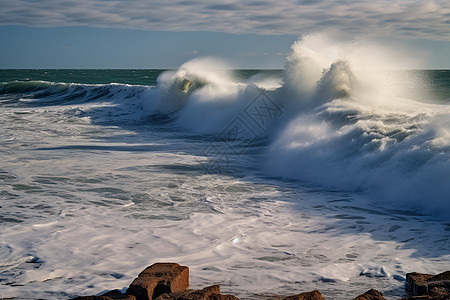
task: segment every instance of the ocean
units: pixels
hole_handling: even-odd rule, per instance
[[[409,272],[439,273],[450,268],[450,70],[391,70],[378,62],[369,65],[357,57],[329,58],[299,42],[294,44],[282,70],[235,70],[214,59],[194,59],[173,70],[0,70],[0,297],[66,299],[79,295],[92,295],[116,288],[124,290],[145,267],[156,262],[175,262],[189,267],[192,289],[220,283],[222,291],[244,299],[265,299],[274,295],[287,295],[319,289],[326,299],[351,299],[374,287],[392,300],[405,295],[405,275]]]

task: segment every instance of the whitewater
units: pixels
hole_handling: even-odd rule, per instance
[[[222,61],[212,58],[194,59],[173,70],[0,70],[0,297],[66,299],[80,295],[98,294],[116,288],[126,288],[142,269],[156,262],[176,262],[189,267],[192,289],[220,283],[222,291],[244,299],[267,299],[274,295],[290,294],[319,289],[326,299],[351,299],[371,288],[376,288],[389,298],[405,296],[404,281],[407,272],[439,273],[450,269],[450,70],[412,70],[404,54],[390,52],[377,45],[338,42],[322,35],[310,35],[294,43],[283,70],[234,70]]]

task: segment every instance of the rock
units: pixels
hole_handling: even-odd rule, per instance
[[[137,300],[148,300],[155,299],[160,295],[167,293],[178,292],[182,292],[189,288],[189,268],[175,263],[155,263],[141,272],[136,279],[132,282],[127,290],[126,294],[135,296]]]
[[[413,296],[427,295],[427,280],[433,277],[433,275],[413,272],[414,273],[407,273],[406,276],[406,283],[408,288],[410,289]]]
[[[450,299],[450,296],[447,289],[441,287],[437,287],[432,289],[431,288],[430,295],[431,297],[445,299]]]
[[[183,292],[179,292],[167,293],[159,296],[154,300],[240,300],[236,297],[231,295],[224,295],[220,294],[220,285],[212,285],[214,286],[207,287],[201,290],[187,290]]]
[[[429,281],[449,281],[450,279],[450,271],[446,271],[444,272],[443,272],[433,276]]]
[[[119,290],[115,289],[115,290],[110,291],[103,294],[100,296],[106,296],[112,299],[129,300],[136,300],[136,297],[132,295],[129,295],[121,293]]]
[[[407,298],[401,298],[401,300],[450,300],[450,297],[448,296],[435,296],[423,295],[421,296],[415,296]]]
[[[290,296],[281,299],[284,300],[324,300],[324,299],[321,294],[318,290],[316,290],[309,292],[305,292],[303,293]]]
[[[363,294],[356,297],[354,300],[386,300],[382,293],[377,290],[373,289],[371,289],[369,290]]]
[[[442,300],[446,300],[450,299],[450,271],[446,271],[436,275],[416,273],[408,273],[406,276],[407,283],[407,287],[411,290],[413,297],[403,299],[419,299]]]
[[[425,295],[421,296],[415,296],[407,298],[401,298],[401,300],[435,300],[437,299],[433,299],[431,296]]]
[[[73,300],[114,300],[118,299],[123,300],[136,300],[136,297],[132,295],[127,295],[122,293],[118,290],[117,289],[105,293],[100,296],[83,296],[72,299]]]
[[[450,280],[442,280],[440,281],[432,281],[428,282],[428,295],[434,296],[435,295],[442,295],[446,293],[446,294],[450,294]]]
[[[113,299],[107,296],[80,296],[72,299],[73,300],[110,300]]]

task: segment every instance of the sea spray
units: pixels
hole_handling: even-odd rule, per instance
[[[289,105],[297,105],[296,116],[281,132],[268,150],[266,158],[266,172],[271,175],[300,180],[304,183],[342,191],[363,192],[365,196],[375,201],[387,202],[397,207],[430,213],[450,214],[450,204],[447,199],[450,194],[450,146],[446,134],[449,123],[444,121],[450,112],[448,106],[422,103],[400,97],[411,91],[405,91],[405,87],[412,87],[418,78],[406,78],[381,69],[386,64],[380,60],[368,64],[366,59],[361,60],[360,51],[338,51],[333,47],[333,54],[342,53],[342,57],[337,56],[328,68],[321,68],[330,56],[320,57],[324,43],[313,43],[320,51],[311,47],[308,38],[303,44],[301,40],[293,46],[293,52],[288,58],[285,75],[285,85],[280,89],[282,97],[289,97]],[[313,75],[305,82],[294,83],[307,77]],[[318,78],[320,70],[322,75]]]
[[[450,112],[448,106],[428,103],[430,98],[418,76],[405,76],[405,72],[390,70],[405,67],[406,61],[399,58],[399,54],[374,44],[342,43],[324,35],[310,35],[298,40],[292,47],[292,52],[287,59],[281,84],[267,88],[250,80],[236,83],[229,74],[228,67],[219,61],[210,59],[195,59],[184,64],[177,70],[161,74],[156,88],[149,91],[146,107],[150,113],[161,113],[169,115],[177,125],[198,132],[220,136],[248,107],[262,92],[278,109],[277,118],[252,137],[272,141],[261,164],[267,175],[299,180],[309,185],[317,185],[327,189],[358,192],[376,202],[385,202],[397,207],[431,213],[450,214],[450,205],[446,196],[450,194],[450,157],[446,117]],[[418,87],[423,98],[422,102],[408,99],[408,95],[415,94]],[[232,136],[236,139],[249,139],[248,134]],[[242,124],[247,120],[238,119]]]
[[[248,104],[256,97],[261,90],[256,84],[236,82],[230,75],[229,67],[224,63],[216,59],[194,59],[184,64],[175,72],[171,71],[165,72],[159,76],[157,88],[149,91],[145,108],[152,114],[164,114],[174,118],[176,124],[199,133],[218,134],[243,111]]]

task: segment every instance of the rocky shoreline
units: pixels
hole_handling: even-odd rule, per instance
[[[116,299],[131,300],[238,300],[240,299],[232,295],[227,295],[221,294],[219,285],[214,285],[198,290],[189,289],[189,268],[175,263],[155,263],[142,271],[133,281],[127,289],[125,294],[118,290],[113,290],[101,295],[85,296],[79,296],[72,300],[112,300]],[[401,300],[450,300],[450,270],[436,275],[416,273],[408,273],[406,276],[406,285],[412,296]],[[273,300],[325,300],[319,290],[315,290],[294,295],[273,297]],[[359,296],[353,300],[387,300],[380,291],[372,289]]]

